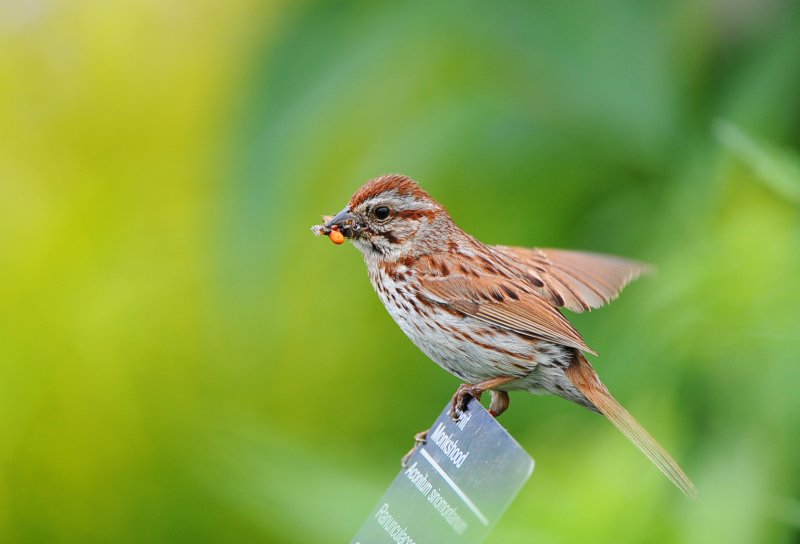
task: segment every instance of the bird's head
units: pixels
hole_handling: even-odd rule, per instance
[[[360,188],[351,198],[347,206],[335,216],[328,219],[319,230],[324,233],[337,229],[356,246],[368,259],[393,260],[408,257],[414,257],[444,248],[452,223],[445,209],[412,179],[402,175],[392,174],[372,179]]]

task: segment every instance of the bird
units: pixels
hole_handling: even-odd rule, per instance
[[[610,393],[586,357],[595,353],[561,311],[565,310],[580,313],[601,307],[615,299],[626,284],[652,269],[647,265],[616,256],[560,249],[530,248],[484,244],[458,227],[445,208],[413,179],[397,173],[372,178],[355,192],[343,210],[333,216],[323,216],[323,224],[311,228],[318,235],[327,234],[338,244],[343,236],[363,254],[373,288],[390,315],[411,341],[430,359],[463,382],[451,399],[450,416],[457,419],[470,400],[490,391],[489,411],[495,418],[509,408],[509,390],[559,396],[607,417],[670,481],[689,497],[696,496],[696,487],[674,459]],[[425,440],[425,432],[417,434],[419,443]]]

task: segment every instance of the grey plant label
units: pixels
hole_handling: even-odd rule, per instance
[[[426,443],[419,447],[379,501],[353,540],[353,544],[380,544],[477,543],[482,541],[533,472],[534,461],[482,405],[473,399],[457,422],[449,418],[449,403],[428,432]]]

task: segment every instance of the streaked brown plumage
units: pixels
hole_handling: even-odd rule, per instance
[[[533,249],[485,245],[463,231],[452,220],[444,208],[407,176],[389,175],[370,180],[354,194],[344,210],[313,230],[318,234],[328,234],[332,228],[340,230],[364,255],[372,284],[391,316],[415,344],[436,363],[465,382],[453,398],[452,416],[456,417],[470,396],[479,398],[483,391],[491,391],[490,411],[497,416],[508,407],[510,390],[525,390],[538,394],[554,394],[606,415],[681,491],[692,497],[696,489],[674,460],[609,393],[583,354],[593,352],[559,309],[581,312],[600,307],[616,297],[623,287],[648,269],[646,265],[607,255],[550,249]]]

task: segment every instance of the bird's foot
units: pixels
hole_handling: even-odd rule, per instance
[[[415,442],[411,449],[402,457],[401,462],[401,467],[406,468],[411,457],[417,450],[420,446],[426,443],[428,433],[429,429],[422,431],[415,434],[414,439]]]
[[[504,412],[508,408],[510,401],[508,393],[505,391],[491,390],[491,400],[489,408],[489,413],[496,418]]]
[[[473,398],[479,401],[484,390],[480,386],[481,384],[476,385],[466,384],[461,384],[452,398],[451,403],[450,416],[452,420],[457,421],[465,410],[470,398]]]

